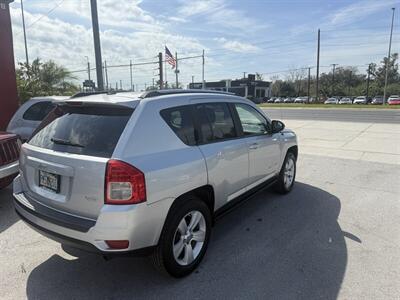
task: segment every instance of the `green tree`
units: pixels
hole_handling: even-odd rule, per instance
[[[71,81],[75,79],[65,67],[58,65],[54,61],[41,62],[39,58],[36,58],[29,66],[25,63],[20,63],[16,71],[17,85],[20,100],[21,104],[30,98],[38,96],[61,95],[71,95],[77,92],[80,89],[74,84]]]

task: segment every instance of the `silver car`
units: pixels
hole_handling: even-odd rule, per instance
[[[35,97],[30,99],[22,105],[21,105],[8,124],[7,131],[19,135],[23,141],[29,139],[32,134],[37,127],[45,117],[55,106],[58,101],[63,101],[69,98],[65,96],[48,96],[44,97]]]
[[[57,106],[39,127],[35,135],[26,143],[22,145],[20,159],[20,173],[14,181],[14,202],[17,213],[28,224],[38,231],[55,240],[109,256],[125,254],[150,254],[155,265],[175,277],[182,277],[193,271],[200,262],[206,251],[214,218],[225,210],[248,196],[258,189],[273,185],[278,192],[287,193],[291,191],[295,181],[298,148],[295,134],[278,121],[272,121],[251,101],[229,94],[213,92],[167,90],[139,93],[101,94],[67,100]]]

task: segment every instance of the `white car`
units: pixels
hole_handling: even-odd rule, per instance
[[[296,99],[295,97],[294,103],[306,103],[308,98],[306,97],[297,97]]]
[[[56,240],[105,255],[150,254],[156,267],[176,277],[186,276],[197,267],[206,252],[214,219],[217,215],[261,188],[273,185],[278,192],[285,194],[292,190],[295,180],[298,151],[296,134],[277,120],[272,120],[251,101],[231,94],[200,90],[163,90],[144,93],[119,93],[111,95],[95,95],[70,99],[56,106],[58,112],[46,118],[32,138],[21,146],[20,173],[14,181],[14,202],[17,213],[24,221],[41,233]],[[245,237],[237,243],[247,243]]]
[[[329,98],[323,103],[326,104],[338,104],[338,102],[339,102],[337,98]]]
[[[55,107],[56,103],[67,99],[70,97],[62,96],[48,96],[44,97],[35,97],[30,99],[21,106],[19,108],[10,121],[7,128],[7,132],[13,133],[19,135],[22,140],[25,141],[29,139],[34,131],[51,110]]]
[[[355,98],[353,102],[353,104],[367,104],[368,102],[366,97],[364,96],[359,96]]]
[[[339,102],[339,104],[352,104],[352,100],[349,98],[341,98]]]

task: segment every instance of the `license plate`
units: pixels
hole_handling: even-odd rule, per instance
[[[39,170],[39,186],[48,189],[57,193],[61,192],[60,191],[60,175],[51,173],[45,171]]]

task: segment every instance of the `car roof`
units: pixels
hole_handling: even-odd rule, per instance
[[[100,93],[70,98],[65,102],[69,103],[80,102],[102,104],[109,104],[127,106],[133,108],[137,106],[139,102],[144,101],[148,102],[153,101],[157,101],[162,99],[179,98],[185,98],[192,97],[196,98],[211,97],[222,99],[223,98],[227,99],[227,97],[243,101],[251,101],[230,93],[208,90],[156,90],[158,91],[138,92],[133,92],[105,93]]]

